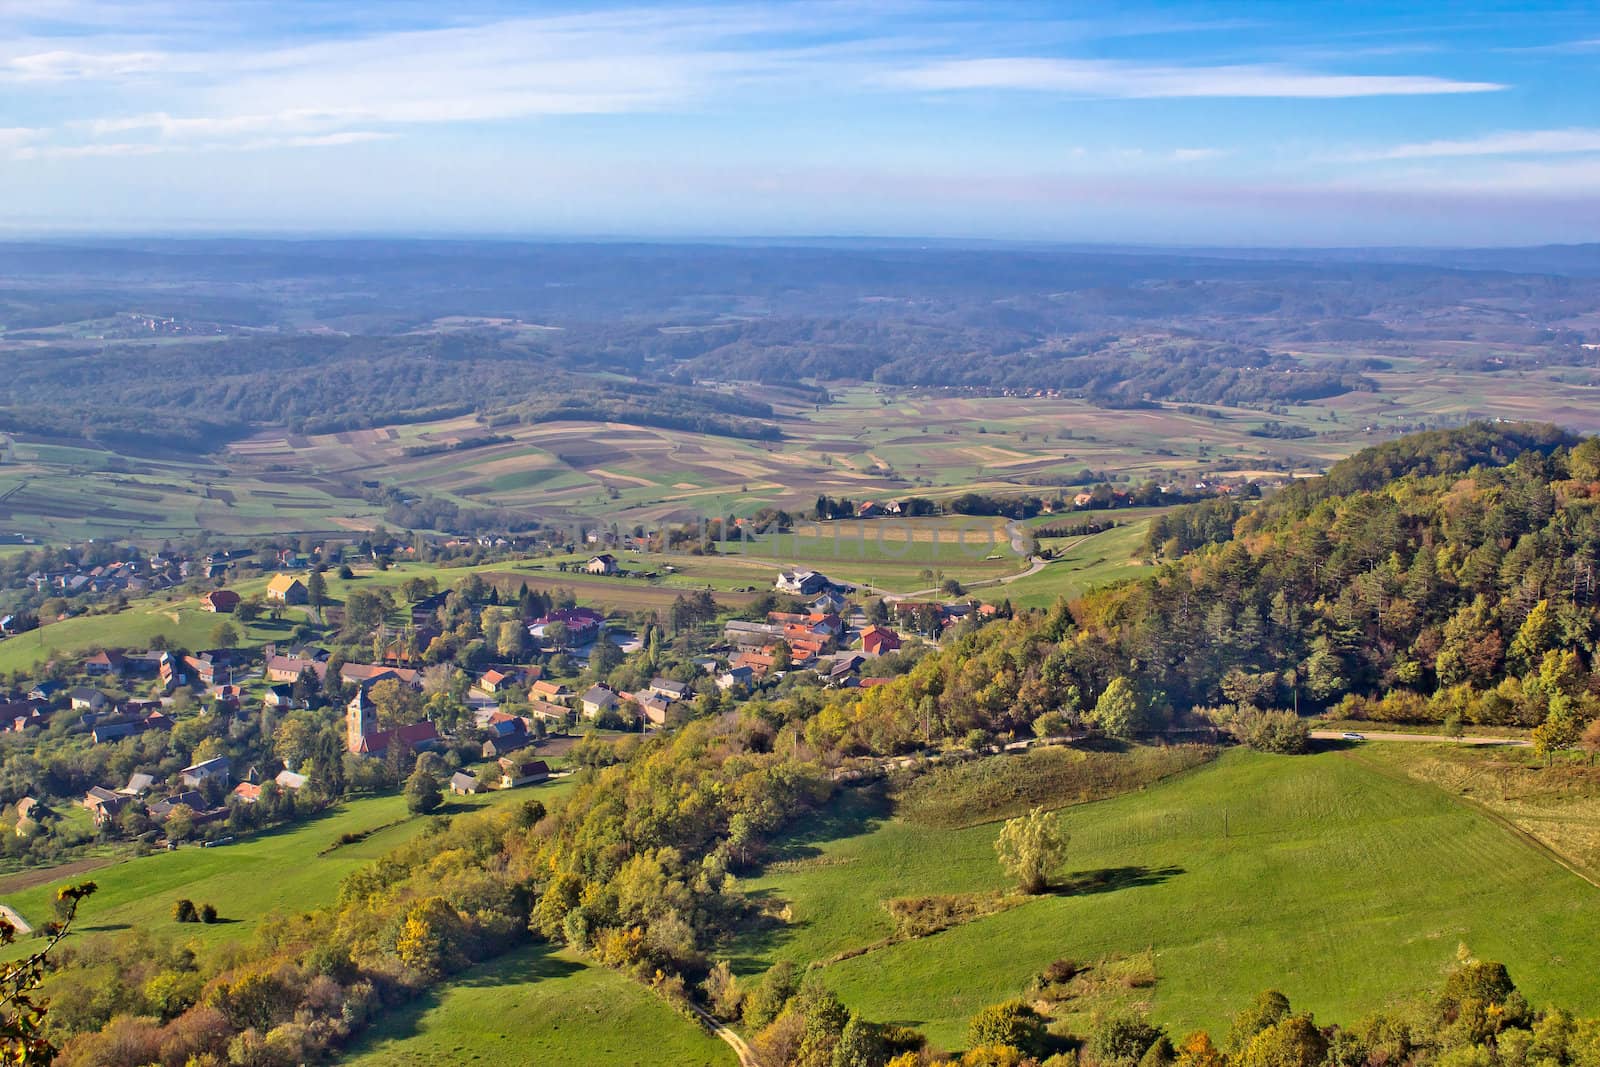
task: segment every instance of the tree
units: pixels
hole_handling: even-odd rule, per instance
[[[1257,1034],[1289,1016],[1291,1007],[1288,998],[1279,991],[1269,990],[1260,994],[1254,1003],[1235,1014],[1225,1048],[1230,1057],[1241,1053]]]
[[[307,581],[307,594],[308,604],[314,612],[320,612],[327,600],[327,583],[320,567],[311,571]]]
[[[1327,1039],[1316,1026],[1309,1015],[1294,1015],[1277,1022],[1258,1033],[1233,1062],[1239,1067],[1318,1067],[1325,1059],[1328,1048]]]
[[[603,679],[623,662],[623,655],[620,648],[608,637],[603,626],[592,647],[589,665],[591,672],[596,679]]]
[[[170,811],[165,821],[164,826],[167,838],[171,841],[180,843],[192,836],[194,829],[194,811],[188,804],[177,804]]]
[[[212,904],[208,902],[201,907],[199,911],[199,921],[205,924],[214,924],[219,921],[219,916],[217,908]]]
[[[240,634],[237,628],[231,623],[225,621],[218,624],[211,632],[211,640],[215,648],[234,648],[239,644]]]
[[[1090,722],[1097,726],[1109,736],[1123,738],[1129,737],[1144,726],[1143,702],[1133,684],[1127,677],[1118,675],[1108,684],[1088,717]]]
[[[441,788],[435,776],[420,763],[406,781],[404,793],[408,810],[415,814],[428,814],[438,809],[443,801]]]
[[[1558,692],[1550,698],[1549,710],[1545,719],[1533,732],[1532,739],[1536,753],[1549,759],[1555,752],[1572,747],[1583,734],[1584,724],[1578,713],[1572,698]]]
[[[253,622],[261,616],[263,609],[261,601],[256,596],[240,601],[234,611],[235,616],[242,622],[248,624]]]
[[[985,1007],[973,1016],[969,1024],[967,1038],[969,1047],[996,1046],[1008,1046],[1029,1055],[1037,1055],[1043,1052],[1045,1044],[1045,1021],[1034,1008],[1019,999]]]
[[[386,730],[408,725],[419,721],[423,713],[423,699],[420,693],[401,681],[391,678],[378,682],[368,690],[368,697],[373,706],[380,728]]]
[[[176,922],[183,923],[193,923],[199,921],[199,916],[196,906],[192,900],[187,898],[182,898],[175,903],[173,915]]]
[[[514,661],[519,660],[526,655],[529,635],[524,624],[518,621],[506,621],[499,625],[496,636],[496,651],[501,657]]]
[[[1061,829],[1058,818],[1040,806],[1027,814],[1007,821],[996,841],[995,847],[1002,868],[1017,881],[1020,890],[1029,894],[1038,894],[1046,888],[1049,874],[1065,861],[1068,838]]]
[[[57,1050],[46,1034],[47,1004],[33,995],[44,980],[50,955],[69,932],[80,903],[96,891],[96,883],[87,882],[63,888],[57,893],[59,919],[45,925],[41,931],[46,940],[44,947],[23,959],[0,967],[0,1063],[25,1067],[48,1064],[54,1060]],[[0,946],[15,943],[17,931],[11,920],[0,918]]]

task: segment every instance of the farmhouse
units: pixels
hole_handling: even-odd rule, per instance
[[[539,700],[532,700],[529,706],[529,714],[533,717],[552,724],[558,724],[564,726],[569,720],[571,714],[570,709],[565,706]]]
[[[606,686],[600,685],[595,685],[585,692],[581,699],[581,707],[585,717],[594,718],[606,711],[612,710],[618,706],[619,700],[617,693]]]
[[[539,700],[550,701],[558,701],[568,699],[573,695],[571,690],[562,683],[541,680],[534,682],[530,688],[530,696]]]
[[[211,590],[201,597],[201,606],[204,611],[215,613],[232,613],[238,606],[241,598],[236,592],[227,589]]]
[[[891,629],[872,625],[862,632],[861,638],[863,651],[870,656],[877,656],[899,650],[901,646],[901,640],[898,634]]]
[[[775,589],[780,592],[803,596],[814,596],[831,589],[834,585],[824,574],[810,570],[781,571],[775,582]]]
[[[109,702],[105,694],[97,690],[88,688],[75,688],[69,692],[70,706],[75,710],[94,710],[103,707]]]
[[[550,770],[547,762],[541,759],[529,759],[503,758],[498,762],[502,770],[501,788],[511,788],[544,781],[550,777]]]
[[[89,811],[95,827],[104,825],[116,816],[121,810],[125,799],[108,789],[98,786],[93,786],[87,792],[82,806]]]
[[[738,686],[749,686],[754,679],[754,671],[748,665],[736,665],[725,671],[718,676],[716,681],[719,689],[726,691]]]
[[[228,757],[222,756],[200,762],[185,768],[180,773],[181,779],[185,785],[198,788],[206,779],[219,778],[226,784],[231,778],[231,765]]]
[[[327,664],[311,658],[283,655],[269,655],[266,660],[266,677],[269,682],[291,683],[299,679],[302,673],[309,672],[320,680],[326,675]]]
[[[130,797],[143,797],[155,784],[154,776],[148,773],[136,772],[130,775],[128,782],[125,786],[116,791],[120,794]]]
[[[610,554],[599,554],[588,559],[584,566],[585,572],[592,575],[603,575],[607,576],[616,574],[618,570],[616,558]]]
[[[83,666],[84,673],[92,677],[97,676],[120,675],[125,667],[125,660],[121,654],[110,651],[101,651],[85,659]]]
[[[660,696],[669,701],[681,700],[690,694],[689,684],[665,678],[658,677],[651,680],[649,687],[649,692]]]
[[[303,605],[308,603],[309,596],[306,584],[297,576],[286,574],[275,575],[269,582],[266,591],[267,599],[289,605]]]
[[[469,773],[462,771],[457,771],[450,777],[449,786],[453,795],[473,795],[479,792],[481,785],[478,778]]]
[[[524,672],[516,668],[494,668],[487,671],[480,677],[479,686],[484,692],[491,694],[499,694],[512,689],[524,679]]]
[[[305,787],[309,781],[308,776],[285,769],[279,772],[274,780],[281,788],[290,791],[297,791]]]

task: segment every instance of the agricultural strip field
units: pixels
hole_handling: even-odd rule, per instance
[[[961,1047],[967,1019],[981,1006],[1024,993],[1034,975],[1059,957],[1086,963],[1150,952],[1156,983],[1137,992],[1157,1020],[1182,1033],[1199,1026],[1225,1029],[1231,1013],[1269,986],[1324,1019],[1348,1021],[1397,999],[1434,988],[1462,942],[1480,957],[1504,961],[1532,1003],[1561,1002],[1588,1014],[1600,1009],[1600,992],[1591,979],[1600,963],[1600,893],[1526,840],[1430,785],[1389,777],[1340,752],[1282,758],[1234,750],[1207,767],[1123,797],[1067,809],[1062,819],[1072,838],[1059,892],[919,940],[901,942],[829,965],[823,974],[848,1004],[868,1017],[916,1025],[945,1047]],[[803,963],[870,946],[893,932],[883,901],[902,896],[992,891],[1005,887],[992,850],[997,824],[937,831],[848,800],[769,872],[745,883],[746,890],[792,907],[794,923],[734,956],[736,969],[750,974],[783,957]]]
[[[734,1067],[738,1062],[729,1046],[679,1014],[664,1001],[619,973],[587,962],[574,954],[535,944],[463,973],[414,1003],[384,1017],[343,1062],[359,1067],[415,1067],[444,1063],[580,1063],[602,1067],[651,1067],[663,1063],[681,1067]]]

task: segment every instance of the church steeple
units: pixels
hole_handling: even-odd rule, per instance
[[[357,693],[347,706],[347,747],[350,752],[355,753],[364,751],[364,737],[377,731],[377,726],[375,712],[364,687],[358,687]]]

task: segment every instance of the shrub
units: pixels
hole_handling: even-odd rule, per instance
[[[178,900],[174,908],[174,919],[181,923],[191,923],[199,921],[199,913],[193,901],[187,898]]]
[[[219,919],[218,911],[212,903],[207,903],[200,908],[199,917],[201,922],[205,924],[215,924]]]
[[[992,1005],[981,1010],[972,1018],[968,1030],[968,1043],[973,1049],[989,1046],[1008,1046],[1029,1055],[1038,1055],[1044,1051],[1046,1036],[1044,1021],[1037,1011],[1019,999]]]

